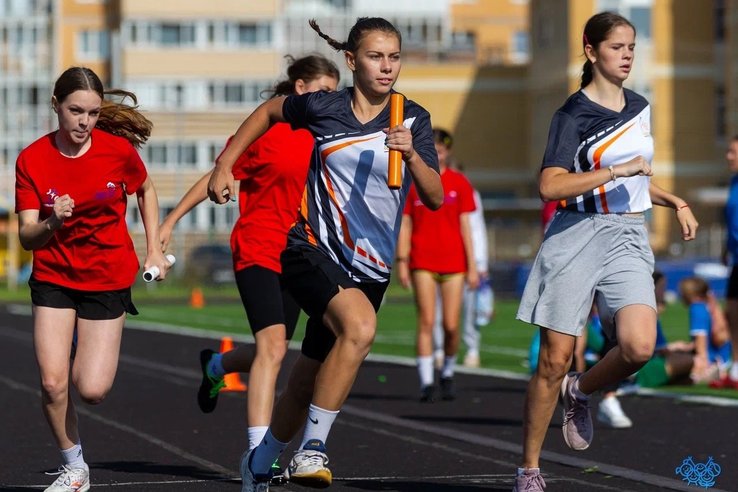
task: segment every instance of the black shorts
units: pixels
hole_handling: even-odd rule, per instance
[[[31,297],[33,305],[61,309],[75,309],[78,318],[89,320],[108,320],[117,319],[125,313],[137,316],[138,312],[131,300],[131,288],[106,291],[84,291],[61,286],[48,282],[38,281],[31,277],[28,283],[31,289]]]
[[[728,282],[726,296],[727,299],[738,299],[738,266],[733,266]]]
[[[286,326],[286,339],[291,341],[300,313],[300,308],[291,295],[281,285],[280,274],[269,269],[258,265],[253,265],[237,271],[235,275],[238,288],[252,331],[255,334],[265,328],[273,325],[282,324]]]
[[[282,275],[282,282],[300,306],[310,317],[307,324],[305,337],[302,346],[302,355],[322,363],[325,359],[335,343],[335,335],[323,324],[322,320],[329,303],[339,292],[339,287],[345,289],[356,288],[362,291],[374,307],[376,313],[379,309],[389,282],[356,282],[336,263],[317,248],[312,246],[290,246],[281,253]]]

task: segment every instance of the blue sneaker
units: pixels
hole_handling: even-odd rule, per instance
[[[296,451],[289,465],[285,470],[285,476],[288,481],[304,486],[314,488],[325,488],[331,485],[332,481],[332,473],[327,467],[329,460],[325,452],[325,447],[323,442],[318,440],[311,440],[306,443],[303,449]]]
[[[272,478],[271,472],[265,475],[254,475],[250,468],[254,450],[250,450],[242,455],[240,462],[240,473],[242,480],[242,492],[268,492],[271,478]]]

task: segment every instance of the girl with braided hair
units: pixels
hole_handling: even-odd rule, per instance
[[[244,492],[269,490],[269,469],[307,419],[303,442],[284,473],[289,480],[306,486],[325,487],[333,480],[324,446],[332,425],[353,384],[361,364],[369,352],[376,332],[376,315],[390,278],[405,200],[413,181],[420,201],[433,211],[441,206],[443,195],[429,113],[413,101],[404,101],[404,123],[388,129],[391,93],[401,68],[401,34],[391,23],[381,18],[360,18],[350,31],[347,42],[339,42],[321,32],[318,24],[311,20],[310,26],[336,50],[345,51],[346,63],[353,73],[354,86],[334,93],[320,92],[274,98],[261,105],[241,126],[218,161],[208,187],[209,198],[217,203],[226,203],[235,190],[232,169],[239,155],[274,123],[287,122],[295,129],[306,128],[316,141],[297,221],[288,234],[287,247],[281,254],[282,283],[309,317],[301,354],[292,371],[287,387],[276,403],[271,425],[260,445],[242,456],[240,467]],[[404,163],[401,189],[393,190],[387,186],[389,149],[401,152]]]

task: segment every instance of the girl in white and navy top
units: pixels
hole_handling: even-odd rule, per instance
[[[650,126],[650,106],[643,97],[622,87],[634,63],[635,30],[629,21],[615,13],[601,13],[592,17],[584,28],[583,43],[586,57],[581,90],[572,95],[554,115],[542,167],[539,190],[544,201],[557,201],[559,209],[546,233],[523,294],[517,318],[540,327],[541,347],[537,369],[530,381],[525,403],[523,460],[516,477],[515,491],[542,491],[545,486],[538,467],[540,450],[560,393],[566,412],[563,429],[565,440],[572,449],[585,450],[592,440],[592,422],[588,407],[588,396],[610,383],[619,381],[640,369],[651,358],[656,338],[656,307],[652,277],[654,262],[643,215],[654,204],[674,209],[685,240],[694,239],[697,223],[684,201],[651,183],[653,148]],[[583,332],[593,301],[597,304],[604,330],[610,338],[617,338],[619,345],[587,373],[568,373],[576,338]]]

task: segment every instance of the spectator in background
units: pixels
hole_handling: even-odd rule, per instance
[[[689,376],[694,366],[693,344],[685,341],[676,341],[669,344],[664,334],[660,319],[657,322],[657,337],[654,356],[636,375],[636,382],[639,387],[653,388],[669,384],[691,383]],[[664,298],[666,286],[666,277],[660,272],[656,271],[653,275],[655,284],[655,289],[659,318],[666,309],[666,303]]]
[[[678,284],[683,303],[689,308],[689,332],[694,344],[695,358],[693,372],[693,378],[697,381],[703,381],[711,379],[713,374],[721,368],[726,366],[731,356],[731,346],[727,324],[725,317],[713,294],[710,292],[708,283],[703,279],[696,277],[692,277],[683,280]]]
[[[733,266],[728,285],[726,296],[726,311],[732,342],[732,354],[733,364],[726,376],[720,380],[711,382],[710,386],[714,388],[727,388],[738,389],[738,268],[736,268],[736,260],[738,260],[738,134],[731,139],[726,157],[729,171],[733,174],[730,181],[729,195],[725,211],[727,231],[727,242],[723,257],[724,264],[728,266],[729,256],[732,257]]]
[[[432,333],[436,309],[436,295],[440,287],[443,307],[443,324],[445,336],[445,357],[440,379],[441,397],[445,400],[453,400],[457,396],[453,378],[459,343],[459,322],[465,282],[471,290],[477,290],[479,279],[472,244],[470,213],[475,210],[475,206],[472,186],[462,174],[449,168],[447,164],[453,142],[452,137],[446,130],[433,129],[433,137],[438,158],[444,197],[443,207],[437,212],[432,211],[420,201],[415,185],[411,187],[405,206],[397,252],[397,272],[401,285],[406,288],[412,283],[418,313],[417,358],[421,389],[421,401],[430,402],[435,400]]]
[[[475,188],[473,192],[476,209],[469,214],[469,220],[474,256],[479,276],[480,287],[476,291],[469,289],[468,285],[464,285],[463,306],[462,339],[467,348],[463,363],[467,367],[480,367],[480,354],[481,328],[489,323],[494,313],[494,294],[488,272],[488,238],[481,196]],[[442,302],[439,288],[436,303],[436,312],[433,333],[436,369],[441,370],[443,366],[445,353],[444,348],[444,332],[442,322]],[[459,172],[463,172],[463,166],[451,155],[448,162],[449,168]]]

